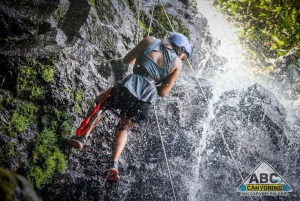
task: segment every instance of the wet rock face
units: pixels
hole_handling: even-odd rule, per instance
[[[299,94],[300,92],[300,59],[299,57],[300,51],[298,47],[296,47],[288,52],[285,56],[279,58],[275,63],[275,71],[271,74],[275,75],[275,77],[281,84],[281,89],[285,91],[292,88],[294,92],[295,93]]]
[[[55,177],[53,183],[46,187],[43,192],[43,197],[48,200],[71,199],[78,200],[79,198],[83,200],[138,200],[142,199],[151,200],[171,200],[173,197],[159,132],[154,112],[145,122],[134,128],[129,133],[129,139],[119,164],[120,168],[121,179],[119,183],[105,181],[107,170],[107,162],[111,155],[112,138],[114,126],[117,122],[109,112],[104,115],[102,123],[95,130],[82,151],[73,153],[69,152],[69,157],[68,168],[65,174]],[[195,82],[192,81],[188,84],[178,83],[174,88],[167,98],[159,100],[156,106],[156,112],[160,127],[169,164],[177,195],[184,200],[187,197],[188,187],[185,182],[187,177],[192,179],[196,153],[196,148],[201,139],[202,126],[197,124],[207,116],[208,105],[201,94],[199,87]],[[210,84],[204,80],[200,80],[203,89],[208,98],[212,97]],[[181,82],[185,82],[186,76],[184,72],[180,78]],[[67,192],[63,195],[56,192]],[[187,95],[184,91],[189,91]]]
[[[295,188],[288,200],[296,199],[299,195],[296,191],[299,182],[299,175],[296,167],[299,165],[299,158],[297,153],[299,150],[297,143],[289,141],[287,137],[291,132],[295,136],[295,131],[290,129],[288,124],[285,119],[286,112],[283,106],[277,101],[275,95],[269,92],[261,85],[256,84],[243,91],[231,91],[225,92],[213,106],[216,120],[211,120],[207,134],[203,134],[206,145],[205,150],[200,154],[201,158],[199,170],[199,178],[197,184],[203,188],[196,193],[195,198],[202,200],[226,200],[228,199],[241,200],[245,199],[236,193],[236,189],[242,182],[237,170],[222,138],[221,132],[222,132],[240,170],[245,179],[261,161],[268,161],[281,176],[291,185]],[[266,197],[262,198],[254,198],[254,200],[279,200],[282,198],[275,198]],[[217,128],[220,127],[221,131]]]
[[[67,156],[67,167],[62,175],[54,168],[53,180],[42,183],[43,190],[39,191],[44,200],[103,200],[171,199],[172,195],[154,114],[144,123],[130,131],[129,142],[120,162],[120,169],[122,180],[118,183],[105,183],[107,164],[111,156],[112,139],[114,128],[119,119],[108,110],[101,123],[95,129],[82,152],[72,151],[62,142],[66,135],[73,135],[74,131],[83,119],[90,103],[99,93],[130,73],[132,69],[122,63],[122,57],[135,46],[137,37],[142,38],[147,33],[137,26],[136,10],[123,1],[114,0],[108,1],[67,0],[59,1],[24,1],[6,1],[1,3],[0,11],[1,21],[1,49],[0,53],[1,75],[1,107],[0,164],[13,171],[26,175],[31,174],[30,179],[34,178],[34,167],[46,168],[45,161],[52,156],[39,153],[37,142],[40,136],[47,134],[44,130],[55,132],[55,142],[60,151]],[[166,152],[175,156],[169,159],[171,168],[175,170],[180,163],[180,171],[174,171],[174,180],[179,186],[183,183],[181,174],[189,167],[190,158],[195,154],[195,147],[203,128],[195,126],[197,119],[204,119],[207,114],[208,103],[204,103],[199,88],[190,75],[184,70],[178,83],[170,95],[158,102],[157,115],[161,124],[162,135],[166,140]],[[204,40],[200,40],[201,36],[208,35],[207,22],[203,16],[196,18],[195,1],[173,1],[165,0],[163,4],[170,16],[176,30],[190,30],[190,38],[194,46],[193,55],[195,66],[205,54],[200,48]],[[162,22],[164,12],[157,12],[158,17],[153,22],[159,33],[153,31],[149,34],[159,37],[166,36],[172,30],[166,30]],[[37,107],[34,120],[30,121],[22,109],[25,104],[31,104]],[[143,1],[140,8],[146,17],[144,22],[149,24],[152,4]],[[17,111],[27,124],[23,129],[14,128],[13,120]],[[211,97],[210,86],[207,81],[201,80],[206,94]],[[179,193],[186,198],[186,186]],[[68,125],[74,130],[72,132],[61,125]],[[157,10],[162,11],[161,4],[157,3]],[[187,112],[189,110],[185,103],[194,110]]]

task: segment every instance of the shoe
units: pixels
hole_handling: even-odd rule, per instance
[[[83,136],[79,136],[81,137],[72,136],[74,137],[68,138],[66,139],[71,147],[81,150],[86,142],[88,140]]]
[[[114,161],[112,161],[110,167],[110,168],[108,172],[106,180],[111,181],[116,181],[120,180],[120,177],[118,173],[118,163]]]

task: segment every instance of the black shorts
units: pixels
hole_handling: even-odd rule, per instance
[[[118,85],[116,85],[113,89],[111,93],[105,102],[109,105],[110,109],[120,109],[121,111],[121,115],[126,117],[128,118],[132,121],[136,123],[140,123],[147,118],[152,111],[153,107],[151,103],[145,102],[139,100],[133,95],[130,92],[126,87]]]

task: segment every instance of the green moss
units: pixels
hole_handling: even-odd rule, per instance
[[[44,81],[48,83],[52,81],[54,76],[55,70],[55,69],[49,66],[44,66],[44,69],[41,70],[43,70],[42,75],[41,73],[43,80],[44,78]]]
[[[4,104],[4,96],[1,96],[0,99],[0,111],[4,109],[5,109]]]
[[[49,107],[44,108],[43,114],[44,113],[48,115],[45,115],[43,120],[44,124],[44,126],[56,131],[58,139],[60,140],[65,139],[66,136],[71,135],[75,132],[73,131],[72,126],[72,120],[69,115],[65,112],[61,111],[58,109],[52,106],[47,106]]]
[[[5,143],[2,147],[0,151],[0,166],[6,166],[4,165],[8,162],[6,161],[10,161],[17,156],[18,153],[15,147],[16,145],[16,143],[12,142],[7,142],[9,143]],[[16,170],[10,169],[10,171],[14,171]],[[1,195],[0,197],[1,199]]]
[[[167,18],[167,16],[164,11],[164,8],[161,6],[156,6],[154,9],[153,17],[158,21],[159,21],[159,22],[164,28],[165,29],[169,31],[172,31],[172,28],[168,20],[168,17],[169,17],[170,20],[172,20],[172,16],[171,18],[170,14]]]
[[[14,199],[13,195],[14,193],[15,187],[19,185],[18,184],[16,177],[12,174],[4,169],[0,167],[0,190],[1,198],[6,201],[13,201]]]
[[[79,91],[75,91],[75,92],[70,94],[73,99],[74,99],[75,105],[75,112],[78,113],[79,113],[81,109],[80,104],[82,101],[82,97],[83,91],[81,90],[77,90]]]
[[[36,121],[36,118],[37,112],[39,108],[30,103],[22,105],[18,108],[17,108],[10,121],[11,133],[17,132],[21,132],[25,130],[29,125]]]
[[[143,35],[148,32],[148,30],[146,26],[145,25],[142,20],[139,20],[139,25],[142,29],[142,34],[143,32],[142,36]]]
[[[68,136],[72,135],[74,133],[74,129],[73,131],[72,127],[68,121],[64,121],[60,126],[59,130],[62,138],[66,138]]]
[[[64,5],[62,5],[62,7],[61,5],[57,11],[56,16],[55,16],[58,23],[63,23],[63,20],[64,8],[65,10]]]
[[[93,14],[91,15],[92,19],[92,23],[93,25],[97,22],[97,18],[99,18],[95,15]]]
[[[31,100],[40,100],[44,98],[46,93],[45,86],[48,83],[52,81],[55,73],[54,61],[52,60],[42,61],[38,61],[34,59],[29,59],[22,65],[18,74],[17,80],[17,84],[16,88],[18,97],[27,99],[28,98]]]
[[[115,10],[112,10],[113,8],[111,1],[103,0],[98,0],[98,2],[96,6],[96,10],[99,18],[101,22],[103,22],[109,24],[114,20]],[[97,6],[98,5],[100,6]]]
[[[162,6],[156,6],[154,10],[153,17],[158,21],[161,26],[158,26],[158,25],[154,23],[153,26],[153,34],[158,37],[163,38],[167,35],[166,31],[172,32],[174,27],[176,32],[179,32],[183,34],[189,38],[190,36],[189,30],[184,26],[182,20],[180,19],[176,16],[168,15],[168,18]],[[172,24],[173,25],[170,25],[170,21]],[[169,20],[168,19],[169,16]]]
[[[188,29],[184,26],[181,20],[178,21],[178,27],[179,25],[178,29],[178,33],[179,32],[188,37],[189,39],[190,37],[190,33]]]
[[[53,176],[57,172],[63,172],[66,167],[66,157],[58,148],[63,144],[65,137],[74,133],[72,129],[72,121],[68,114],[65,112],[52,105],[46,105],[42,108],[41,108],[43,115],[41,122],[44,128],[42,132],[37,136],[34,147],[32,151],[32,156],[31,167],[28,172],[27,177],[34,186],[38,188],[43,188],[44,185],[50,182]]]
[[[15,157],[16,156],[15,143],[9,142],[6,146],[6,148],[5,148],[7,152],[8,153],[6,153],[8,158],[10,158],[10,159]]]
[[[54,131],[50,129],[45,128],[41,134],[38,137],[35,144],[35,148],[33,152],[33,163],[34,163],[33,167],[29,170],[29,174],[27,176],[30,182],[34,184],[37,188],[41,188],[50,181],[55,171],[63,172],[66,167],[66,158],[64,154],[57,148],[57,138]]]
[[[300,85],[297,85],[294,90],[295,94],[298,95],[300,94]]]
[[[125,2],[130,9],[131,10],[135,13],[136,11],[136,5],[134,0],[125,0]]]
[[[75,102],[81,102],[82,101],[82,97],[83,91],[81,90],[79,90],[75,92],[75,98],[74,96]]]
[[[96,8],[96,5],[95,0],[89,0],[90,3],[92,7]]]
[[[63,92],[71,97],[69,98],[72,99],[73,99],[75,103],[75,112],[77,113],[79,112],[81,108],[79,104],[82,102],[83,98],[82,99],[83,94],[83,90],[79,90],[81,89],[74,91],[74,89],[70,88],[65,88],[64,90],[63,88]]]

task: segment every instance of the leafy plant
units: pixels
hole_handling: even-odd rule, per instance
[[[300,45],[300,5],[298,0],[283,1],[281,0],[215,0],[215,5],[218,9],[231,16],[241,29],[241,36],[252,44],[253,48],[257,48],[257,43],[264,47],[259,48],[261,49],[265,48],[271,57],[282,56],[289,50]]]

